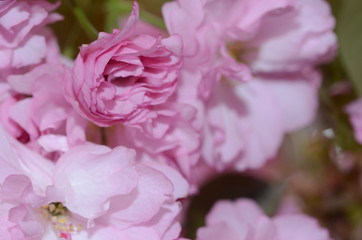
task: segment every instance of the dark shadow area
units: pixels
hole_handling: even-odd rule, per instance
[[[240,198],[248,198],[260,201],[267,194],[269,187],[267,183],[255,178],[245,175],[235,173],[218,176],[210,181],[200,189],[199,193],[185,201],[190,201],[187,207],[184,222],[184,236],[191,239],[195,239],[197,228],[204,225],[204,219],[216,201],[224,199],[234,200]]]

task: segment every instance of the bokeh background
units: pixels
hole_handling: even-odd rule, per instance
[[[333,62],[323,66],[324,80],[320,90],[320,104],[318,116],[314,123],[302,130],[286,137],[277,157],[261,170],[241,174],[233,173],[226,173],[213,179],[204,186],[197,195],[189,199],[185,199],[186,211],[186,218],[184,222],[184,232],[187,237],[194,238],[196,228],[204,224],[204,217],[217,199],[235,199],[241,197],[249,197],[257,200],[270,215],[279,210],[280,202],[286,203],[291,208],[297,208],[319,219],[322,225],[329,229],[334,240],[362,240],[362,148],[354,139],[352,129],[344,109],[347,104],[362,95],[362,0],[329,0],[333,14],[336,19],[336,31],[339,41],[338,55]],[[86,15],[97,31],[103,31],[110,32],[113,28],[117,28],[120,19],[127,16],[131,9],[132,1],[122,0],[63,0],[58,12],[65,16],[64,20],[53,24],[53,29],[58,38],[63,54],[71,59],[77,55],[79,46],[95,40],[84,32],[74,14],[74,6],[78,6]],[[161,11],[164,0],[139,0],[142,19],[160,28],[164,28]]]

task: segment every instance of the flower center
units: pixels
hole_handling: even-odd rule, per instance
[[[79,233],[83,228],[81,224],[77,224],[72,221],[71,216],[71,214],[67,208],[60,202],[53,202],[49,204],[42,207],[46,212],[46,215],[50,217],[53,228],[56,233],[60,239],[71,240],[72,238],[72,234]]]
[[[245,51],[246,50],[244,45],[243,42],[234,42],[227,45],[227,49],[230,56],[239,62],[243,63],[244,62],[242,58],[242,56]]]
[[[64,215],[68,212],[68,210],[62,203],[58,202],[53,202],[45,206],[46,209],[51,216],[55,216]]]

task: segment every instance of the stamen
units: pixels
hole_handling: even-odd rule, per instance
[[[243,62],[242,58],[242,54],[245,50],[245,46],[244,46],[243,42],[233,42],[235,43],[228,44],[227,47],[228,52],[232,58],[236,59],[239,62]]]
[[[72,240],[72,235],[78,233],[82,230],[82,225],[72,222],[71,215],[68,209],[60,202],[53,202],[49,204],[42,207],[45,211],[44,210],[45,215],[50,216],[51,222],[54,230],[57,234],[59,238],[59,239]]]
[[[247,63],[247,56],[254,55],[258,50],[258,48],[256,47],[248,46],[244,43],[246,42],[238,41],[240,42],[232,42],[228,44],[227,45],[226,47],[228,52],[230,56],[240,63]]]
[[[68,211],[67,209],[62,203],[58,202],[54,202],[45,206],[48,211],[49,212],[51,216],[55,216],[64,215],[69,212]]]

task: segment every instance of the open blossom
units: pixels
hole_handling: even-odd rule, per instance
[[[332,30],[335,23],[328,4],[322,0],[313,1],[307,0],[248,1],[240,0],[219,1],[205,0],[194,1],[180,0],[166,3],[162,8],[168,30],[172,34],[179,34],[183,41],[184,66],[181,71],[180,86],[177,93],[178,101],[195,106],[198,113],[194,123],[202,132],[202,160],[210,167],[220,170],[229,168],[240,170],[260,167],[268,160],[275,156],[285,134],[300,128],[313,121],[317,108],[319,87],[322,76],[315,69],[316,65],[329,60],[334,56],[336,48],[336,37]]]
[[[331,12],[330,7],[326,1],[322,0],[294,0],[289,3],[291,7],[283,14],[272,14],[265,16],[259,30],[253,38],[245,43],[244,52],[239,53],[239,57],[249,63],[254,72],[293,72],[314,67],[319,64],[328,62],[335,56],[337,45],[337,39],[333,30],[335,26],[335,20]]]
[[[136,240],[145,238],[155,240],[172,240],[178,237],[180,226],[176,219],[181,207],[175,200],[186,193],[177,184],[181,177],[173,170],[160,166],[154,168],[150,165],[135,163],[135,151],[121,146],[114,149],[103,146],[89,144],[74,148],[62,156],[56,163],[49,161],[15,141],[7,137],[2,130],[0,136],[1,145],[0,168],[0,222],[4,223],[0,228],[3,237],[14,239],[70,239],[83,240],[118,239],[122,238]],[[172,176],[171,181],[165,176]]]
[[[284,214],[275,216],[270,218],[266,216],[256,203],[247,199],[240,199],[234,202],[224,200],[216,203],[206,218],[206,226],[199,229],[197,233],[197,240],[217,240],[221,239],[236,240],[307,240],[330,240],[328,231],[320,227],[316,220],[308,216],[301,214]]]
[[[25,98],[24,92],[18,89],[13,89],[14,86],[8,82],[10,78],[15,78],[20,88],[29,90],[32,81],[22,82],[32,76],[32,70],[43,63],[56,63],[60,64],[60,56],[58,46],[53,35],[46,25],[62,18],[58,13],[50,13],[60,4],[56,3],[50,3],[44,0],[16,1],[9,0],[0,2],[0,26],[2,30],[2,34],[0,34],[0,80],[1,84],[0,88],[1,95],[0,100],[1,122],[4,128],[13,136],[24,142],[28,142],[31,136],[38,135],[37,129],[34,126],[33,120],[29,118],[30,112],[29,103],[32,102]],[[39,120],[42,116],[37,116]]]
[[[266,161],[274,157],[283,139],[284,134],[288,132],[296,129],[312,120],[317,107],[317,101],[316,97],[320,79],[320,75],[314,72],[300,76],[289,77],[281,76],[270,81],[265,81],[258,79],[248,83],[235,85],[227,81],[220,82],[219,86],[206,105],[204,110],[207,124],[204,125],[204,139],[212,139],[213,142],[205,142],[202,149],[205,162],[219,170],[230,168],[236,169],[240,171],[250,168],[258,168],[264,165]],[[306,99],[301,103],[300,99]]]
[[[267,80],[257,75],[253,81],[242,83],[227,79],[222,80],[206,101],[198,97],[195,90],[203,77],[199,74],[185,72],[181,73],[183,82],[179,89],[178,94],[179,99],[193,106],[197,109],[195,120],[191,120],[201,135],[201,162],[219,171],[230,169],[241,171],[252,168],[253,169],[261,167],[269,160],[273,158],[276,154],[285,134],[307,124],[312,120],[317,109],[317,97],[321,76],[317,71],[306,72],[302,74],[283,74],[272,76]],[[195,162],[189,161],[183,165],[194,170]]]
[[[99,39],[89,44],[81,47],[80,53],[75,61],[71,74],[65,80],[68,100],[82,115],[99,126],[109,126],[116,123],[135,124],[143,122],[153,114],[152,108],[163,103],[174,93],[178,78],[178,74],[181,63],[179,55],[181,48],[180,38],[173,36],[166,38],[156,37],[152,35],[132,34],[132,30],[138,19],[138,6],[135,2],[131,16],[122,30],[114,30],[112,34],[99,33]]]
[[[202,0],[195,1],[187,0],[180,0],[166,3],[163,7],[163,12],[168,29],[171,34],[180,34],[184,42],[185,65],[189,68],[200,68],[195,62],[201,63],[205,67],[204,71],[211,71],[215,69],[205,69],[212,63],[218,62],[219,66],[229,67],[229,73],[233,72],[232,67],[244,68],[244,74],[249,68],[254,72],[264,72],[299,71],[304,68],[309,68],[331,59],[336,51],[336,37],[333,31],[335,23],[327,3],[322,0],[282,0],[272,1],[232,0],[224,1]],[[224,72],[218,77],[229,75]],[[232,64],[231,59],[236,60]]]
[[[190,175],[190,163],[197,161],[199,155],[200,139],[199,134],[192,124],[196,111],[193,106],[178,102],[174,95],[177,86],[181,64],[180,54],[181,48],[181,40],[175,36],[161,38],[164,33],[143,25],[138,20],[138,7],[135,3],[131,16],[123,26],[121,30],[116,30],[111,34],[101,33],[99,39],[92,43],[82,47],[80,53],[75,61],[71,74],[65,77],[67,99],[80,114],[90,121],[100,126],[113,126],[105,130],[108,144],[113,147],[120,145],[135,149],[145,155],[150,156],[157,161],[165,162],[179,170],[185,175]],[[147,35],[139,33],[146,28]]]
[[[87,124],[86,120],[81,118],[79,115],[65,99],[62,83],[64,73],[70,71],[67,66],[60,64],[48,64],[50,63],[37,66],[25,74],[14,74],[8,77],[8,84],[12,91],[9,91],[10,95],[0,104],[1,116],[0,122],[5,130],[13,137],[33,148],[43,150],[44,154],[58,151],[62,152],[66,151],[69,147],[77,144],[84,143]]]
[[[119,124],[107,130],[107,141],[110,146],[114,146],[121,145],[136,149],[140,153],[153,156],[152,159],[167,163],[179,170],[185,176],[190,176],[191,167],[195,161],[197,163],[200,153],[200,136],[198,131],[193,127],[191,123],[195,117],[196,112],[194,107],[186,104],[180,104],[171,102],[162,107],[152,109],[157,116],[149,119],[137,127],[126,126]]]
[[[0,77],[6,79],[7,75],[18,72],[20,73],[38,64],[45,62],[54,62],[59,61],[59,56],[58,49],[53,36],[49,30],[45,26],[50,23],[61,19],[61,15],[54,13],[49,13],[56,8],[58,4],[53,4],[43,0],[32,0],[30,1],[2,1],[0,8],[0,24],[2,31],[0,38],[0,55],[1,59],[0,66],[1,72]]]

